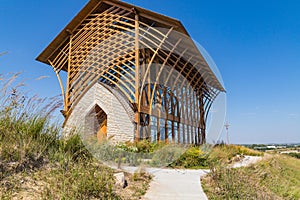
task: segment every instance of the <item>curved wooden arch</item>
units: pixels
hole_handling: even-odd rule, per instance
[[[151,121],[154,117],[157,124],[157,139],[163,138],[167,141],[198,144],[205,142],[206,119],[210,108],[213,101],[222,89],[210,68],[191,39],[186,35],[175,32],[173,26],[161,28],[154,27],[155,21],[150,22],[139,17],[139,13],[112,4],[99,13],[91,12],[61,45],[48,61],[54,69],[59,81],[64,101],[64,108],[67,120],[73,109],[82,96],[98,81],[110,87],[114,87],[127,98],[129,104],[135,112],[136,133],[134,138],[139,139],[152,137]],[[158,95],[163,98],[162,104],[169,110],[165,113],[156,114],[153,108],[153,101],[157,101]],[[58,73],[62,70],[68,72],[68,76],[66,90]],[[151,80],[150,74],[152,65],[161,65],[155,69],[155,79]],[[161,86],[158,80],[164,80]],[[163,136],[161,131],[161,127],[165,132]]]

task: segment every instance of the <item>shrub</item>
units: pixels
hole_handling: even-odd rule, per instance
[[[207,160],[208,154],[203,152],[199,147],[191,147],[180,156],[180,158],[171,164],[170,165],[171,167],[175,167],[192,168],[206,168],[208,167]]]
[[[289,153],[286,155],[292,156],[290,157],[294,157],[300,159],[300,153]]]

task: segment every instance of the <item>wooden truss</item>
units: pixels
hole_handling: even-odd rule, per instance
[[[126,109],[130,108],[134,113],[132,120],[136,125],[135,140],[148,139],[152,141],[160,141],[184,143],[201,144],[205,142],[206,120],[212,103],[218,94],[224,90],[195,45],[188,35],[181,23],[176,20],[118,1],[94,1],[90,2],[55,40],[49,46],[37,59],[52,66],[58,78],[64,100],[64,108],[63,113],[67,121],[77,103],[81,98],[95,83],[99,82],[109,88],[114,88],[126,101],[122,101]],[[65,88],[61,76],[62,71],[67,71],[67,84]]]

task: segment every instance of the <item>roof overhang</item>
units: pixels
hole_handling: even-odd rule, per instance
[[[101,10],[102,7],[109,6],[117,6],[122,8],[126,10],[135,11],[139,14],[140,17],[144,18],[158,22],[161,27],[173,27],[173,29],[186,35],[190,35],[188,33],[180,21],[145,9],[123,2],[116,0],[90,0],[86,5],[71,21],[56,37],[44,50],[36,59],[37,60],[46,64],[50,65],[49,61],[48,61],[51,57],[59,48],[69,37],[71,33],[75,31],[88,16],[92,13],[97,10]]]

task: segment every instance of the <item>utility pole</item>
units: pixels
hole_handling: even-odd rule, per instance
[[[228,120],[225,125],[224,125],[226,129],[227,145],[228,143],[229,145],[229,136],[228,131],[229,133],[228,129],[229,131],[229,126],[230,126],[228,122]]]

